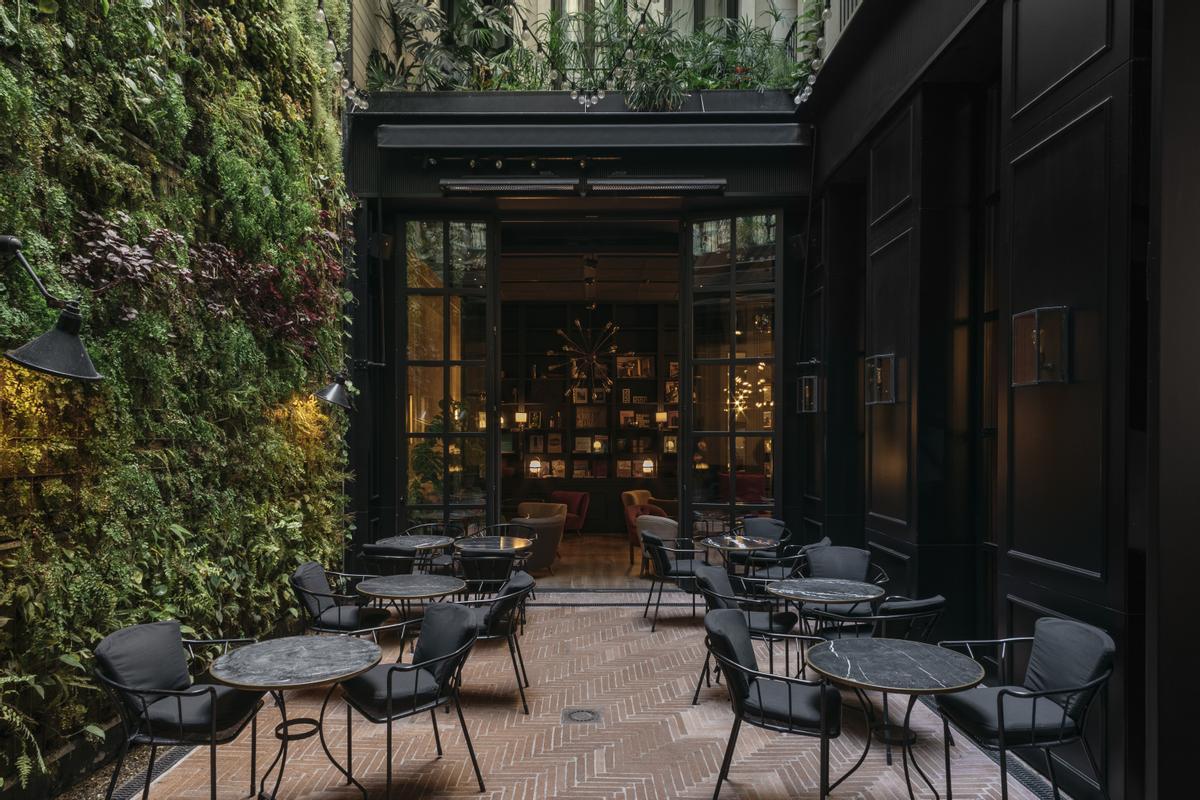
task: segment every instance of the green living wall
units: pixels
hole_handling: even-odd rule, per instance
[[[71,743],[95,739],[115,715],[90,678],[90,650],[103,635],[128,624],[174,617],[200,635],[266,634],[294,614],[286,577],[301,560],[337,561],[347,531],[341,505],[344,419],[309,396],[341,356],[345,195],[341,185],[338,77],[313,0],[0,0],[0,232],[21,236],[27,257],[56,294],[83,297],[86,344],[106,380],[94,386],[47,378],[0,360],[0,774],[5,788],[41,777],[42,763]],[[0,349],[16,347],[47,329],[55,319],[14,261],[0,262]],[[325,0],[336,39],[347,13],[343,0]]]

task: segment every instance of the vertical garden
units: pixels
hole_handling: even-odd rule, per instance
[[[343,419],[314,404],[310,393],[341,358],[345,197],[341,186],[338,77],[313,0],[0,0],[0,232],[23,238],[27,257],[55,294],[83,298],[85,342],[105,381],[88,385],[44,377],[0,360],[0,793],[28,778],[36,782],[73,743],[95,741],[113,713],[89,679],[90,648],[107,632],[137,622],[174,617],[201,634],[265,634],[287,620],[291,604],[286,577],[300,559],[337,560],[347,528],[341,510]],[[0,349],[16,347],[47,329],[55,318],[15,262],[0,262]],[[325,0],[335,40],[343,41],[344,3]]]

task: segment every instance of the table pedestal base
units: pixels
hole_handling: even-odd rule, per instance
[[[326,743],[323,731],[323,723],[326,707],[337,684],[332,684],[326,696],[319,718],[299,717],[288,719],[282,690],[274,690],[270,692],[280,712],[281,720],[274,729],[275,736],[280,740],[280,747],[260,781],[257,796],[261,800],[277,800],[280,787],[286,765],[289,742],[303,740],[315,736],[319,736],[322,747],[328,759],[347,779],[346,783],[355,785],[367,800],[367,791],[333,756]],[[271,774],[277,770],[273,788],[268,793],[266,786]]]

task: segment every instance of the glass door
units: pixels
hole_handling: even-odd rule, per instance
[[[490,390],[493,337],[493,304],[489,302],[493,227],[485,220],[401,219],[403,258],[398,284],[399,363],[400,469],[401,527],[433,521],[458,523],[465,532],[486,523],[495,502]]]
[[[778,448],[775,381],[781,341],[778,308],[780,293],[780,215],[775,212],[761,212],[694,221],[688,226],[684,291],[684,312],[692,320],[685,333],[684,396],[693,400],[684,406],[684,452],[690,453],[690,468],[685,467],[684,509],[696,535],[727,530],[739,516],[776,513]]]

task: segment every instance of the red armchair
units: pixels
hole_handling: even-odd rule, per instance
[[[590,493],[559,490],[550,493],[550,501],[567,505],[567,514],[564,532],[573,532],[580,534],[585,523],[590,501]]]

